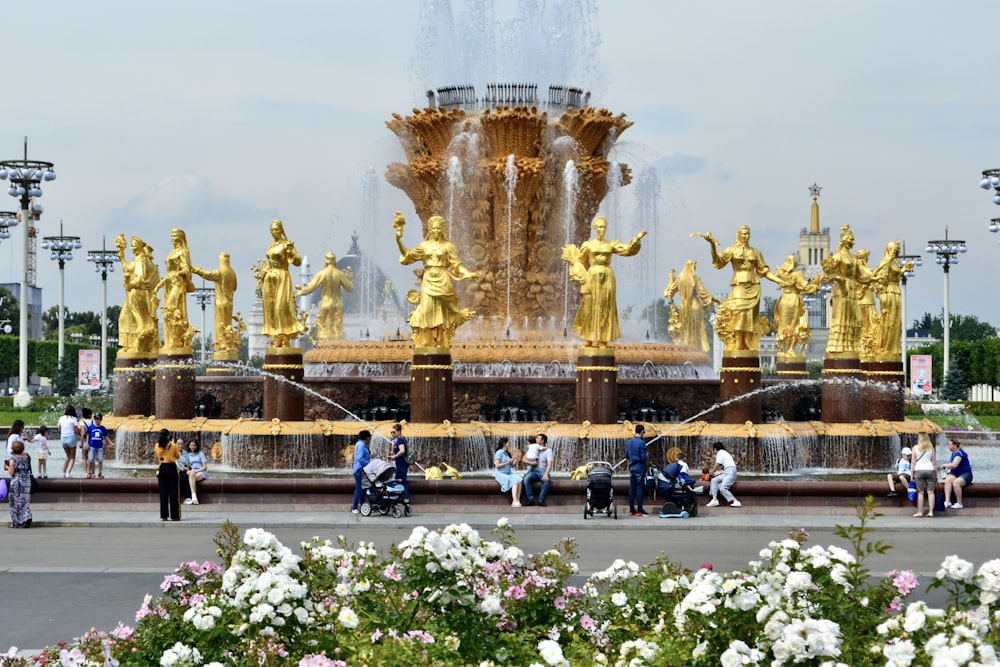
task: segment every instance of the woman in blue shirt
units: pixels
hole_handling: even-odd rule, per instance
[[[520,496],[523,478],[512,470],[512,464],[516,462],[510,452],[508,438],[502,437],[499,442],[494,457],[494,475],[501,488],[502,493],[511,492],[512,496],[512,507],[521,507]]]
[[[207,456],[201,449],[200,443],[197,439],[193,439],[187,443],[187,450],[182,459],[184,467],[184,474],[187,474],[191,497],[185,500],[183,504],[190,505],[199,505],[196,483],[207,478]]]
[[[947,473],[944,483],[945,501],[944,508],[963,509],[962,498],[962,491],[963,487],[972,483],[973,477],[971,465],[967,453],[961,448],[961,444],[957,440],[949,439],[948,448],[951,453],[950,462],[941,466]],[[952,505],[951,498],[953,493],[956,501]]]

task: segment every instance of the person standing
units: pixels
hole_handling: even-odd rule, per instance
[[[650,514],[643,508],[645,478],[648,467],[648,453],[646,443],[643,436],[645,430],[643,424],[636,424],[633,436],[626,444],[626,456],[629,466],[629,490],[628,494],[629,516],[642,517]]]
[[[91,408],[84,407],[81,411],[82,416],[77,425],[76,430],[80,448],[80,456],[84,474],[87,478],[91,477],[89,470],[88,458],[89,450],[89,439],[88,432],[89,428],[93,423]]]
[[[945,508],[963,509],[962,498],[962,490],[964,486],[972,483],[973,475],[968,455],[957,440],[949,439],[948,448],[951,455],[950,462],[941,466],[947,473],[944,482]],[[953,493],[955,498],[954,504],[950,503]]]
[[[712,445],[715,452],[715,463],[713,467],[713,475],[710,486],[710,493],[712,500],[705,506],[710,507],[719,506],[718,496],[720,492],[729,503],[730,507],[737,508],[743,505],[730,490],[736,481],[737,469],[734,459],[721,442],[717,442]]]
[[[358,514],[362,496],[362,478],[364,474],[363,469],[370,461],[370,452],[369,445],[371,438],[371,432],[367,430],[362,430],[358,435],[358,439],[354,447],[353,460],[353,474],[356,482],[351,511]]]
[[[159,467],[157,473],[160,502],[161,521],[173,520],[178,522],[181,518],[181,514],[179,498],[179,479],[177,462],[181,455],[176,443],[171,440],[170,431],[164,428],[160,431],[154,451]]]
[[[494,457],[494,477],[500,485],[501,493],[511,492],[512,501],[510,506],[516,508],[521,507],[520,497],[523,479],[519,474],[513,472],[512,464],[516,462],[509,449],[509,441],[508,437],[502,437],[499,441]]]
[[[390,433],[392,438],[391,449],[389,460],[395,462],[395,475],[402,485],[404,490],[403,494],[404,504],[409,505],[410,499],[410,491],[408,483],[408,469],[409,465],[407,457],[407,442],[406,438],[402,436],[402,425],[396,422],[391,429]]]
[[[89,447],[86,465],[88,478],[94,477],[95,471],[98,478],[103,478],[104,445],[107,442],[113,445],[114,443],[108,435],[108,429],[102,425],[103,415],[97,412],[87,430],[87,436]]]
[[[17,442],[24,444],[23,436],[24,426],[23,420],[18,419],[13,421],[9,429],[7,442],[4,460],[11,458],[13,453],[14,448],[13,445]]]
[[[933,517],[935,500],[934,496],[936,488],[936,454],[935,449],[926,433],[919,433],[917,444],[913,450],[911,457],[911,469],[917,490],[917,511],[913,516],[918,518],[923,516],[923,502],[926,495],[928,507],[928,517]]]
[[[63,414],[59,419],[57,423],[60,435],[60,443],[64,450],[65,458],[62,471],[64,478],[69,478],[75,463],[76,451],[78,438],[76,429],[78,421],[75,407],[71,405],[67,405]]]
[[[536,437],[536,443],[540,446],[537,466],[529,466],[528,472],[523,481],[523,488],[526,499],[526,504],[530,506],[536,504],[533,495],[533,483],[537,480],[541,482],[537,503],[541,508],[546,506],[545,500],[547,496],[551,481],[551,475],[554,465],[553,453],[547,444],[547,434],[539,433]]]
[[[25,450],[23,439],[10,440],[10,452],[4,462],[4,469],[11,477],[8,492],[8,498],[11,519],[10,528],[25,528],[30,527],[32,520],[30,505],[31,460]],[[15,420],[15,425],[20,421],[20,428],[23,429],[23,421]]]
[[[187,443],[187,450],[183,459],[183,464],[184,468],[182,474],[186,475],[190,492],[190,497],[184,500],[184,504],[191,505],[198,505],[199,503],[197,492],[197,483],[207,478],[207,457],[205,453],[201,451],[201,447],[200,443],[197,439],[193,439]]]
[[[47,439],[48,427],[41,424],[38,428],[33,440],[36,447],[36,453],[38,461],[39,478],[47,478],[47,460],[51,452],[47,444]]]

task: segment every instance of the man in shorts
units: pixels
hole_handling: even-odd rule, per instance
[[[95,463],[97,478],[104,478],[103,471],[104,449],[105,443],[115,444],[108,435],[108,429],[102,425],[103,416],[100,412],[94,416],[90,425],[87,430],[87,438],[89,447],[88,451],[87,466],[87,478],[93,478],[95,471]]]

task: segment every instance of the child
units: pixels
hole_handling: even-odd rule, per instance
[[[102,425],[103,416],[100,412],[94,415],[93,420],[87,429],[86,437],[89,445],[87,463],[86,461],[87,477],[92,478],[95,472],[95,462],[96,464],[97,478],[103,478],[104,447],[106,442],[114,446],[114,443],[108,435],[108,429]]]
[[[537,466],[541,446],[533,440],[528,446],[523,458],[524,463],[529,466]]]
[[[711,476],[710,473],[710,468],[704,467],[701,472],[702,472],[701,476],[700,481],[710,481]]]
[[[50,451],[47,445],[47,434],[48,430],[46,426],[40,425],[33,440],[36,446],[36,457],[38,461],[39,478],[47,478],[47,459],[50,455]]]
[[[898,494],[894,488],[897,481],[903,486],[904,490],[908,488],[911,476],[911,458],[912,452],[909,447],[903,447],[899,458],[896,463],[896,467],[894,472],[887,475],[887,480],[889,487],[889,492],[886,497],[896,497]]]

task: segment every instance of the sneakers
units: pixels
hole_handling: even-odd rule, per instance
[[[630,511],[629,514],[630,517],[640,517],[640,519],[643,515],[638,512],[632,511]]]
[[[950,502],[944,502],[944,508],[947,509],[953,507],[952,503]]]
[[[719,506],[719,502],[717,499],[713,498],[709,503],[707,503],[706,507],[715,507]]]
[[[199,505],[199,501],[197,498],[193,498],[192,500],[191,498],[191,505]]]
[[[891,491],[887,494],[887,497],[896,497],[899,495],[898,494],[895,490]]]
[[[517,508],[522,507],[521,503],[519,502],[512,502],[511,507]]]
[[[540,507],[545,507],[547,506],[545,502],[540,500],[536,504]]]
[[[742,503],[738,500],[734,500],[731,504],[730,502],[730,507],[735,508],[737,508],[742,507]]]
[[[958,503],[951,505],[951,509],[964,509],[963,505]]]
[[[187,500],[186,498],[183,502],[184,505],[189,505],[193,504],[193,500],[189,498]]]
[[[643,509],[639,509],[637,513],[643,516],[648,516],[649,514],[650,513],[646,511]]]
[[[354,514],[358,514],[359,512],[359,510],[357,509],[353,509],[350,511]]]

